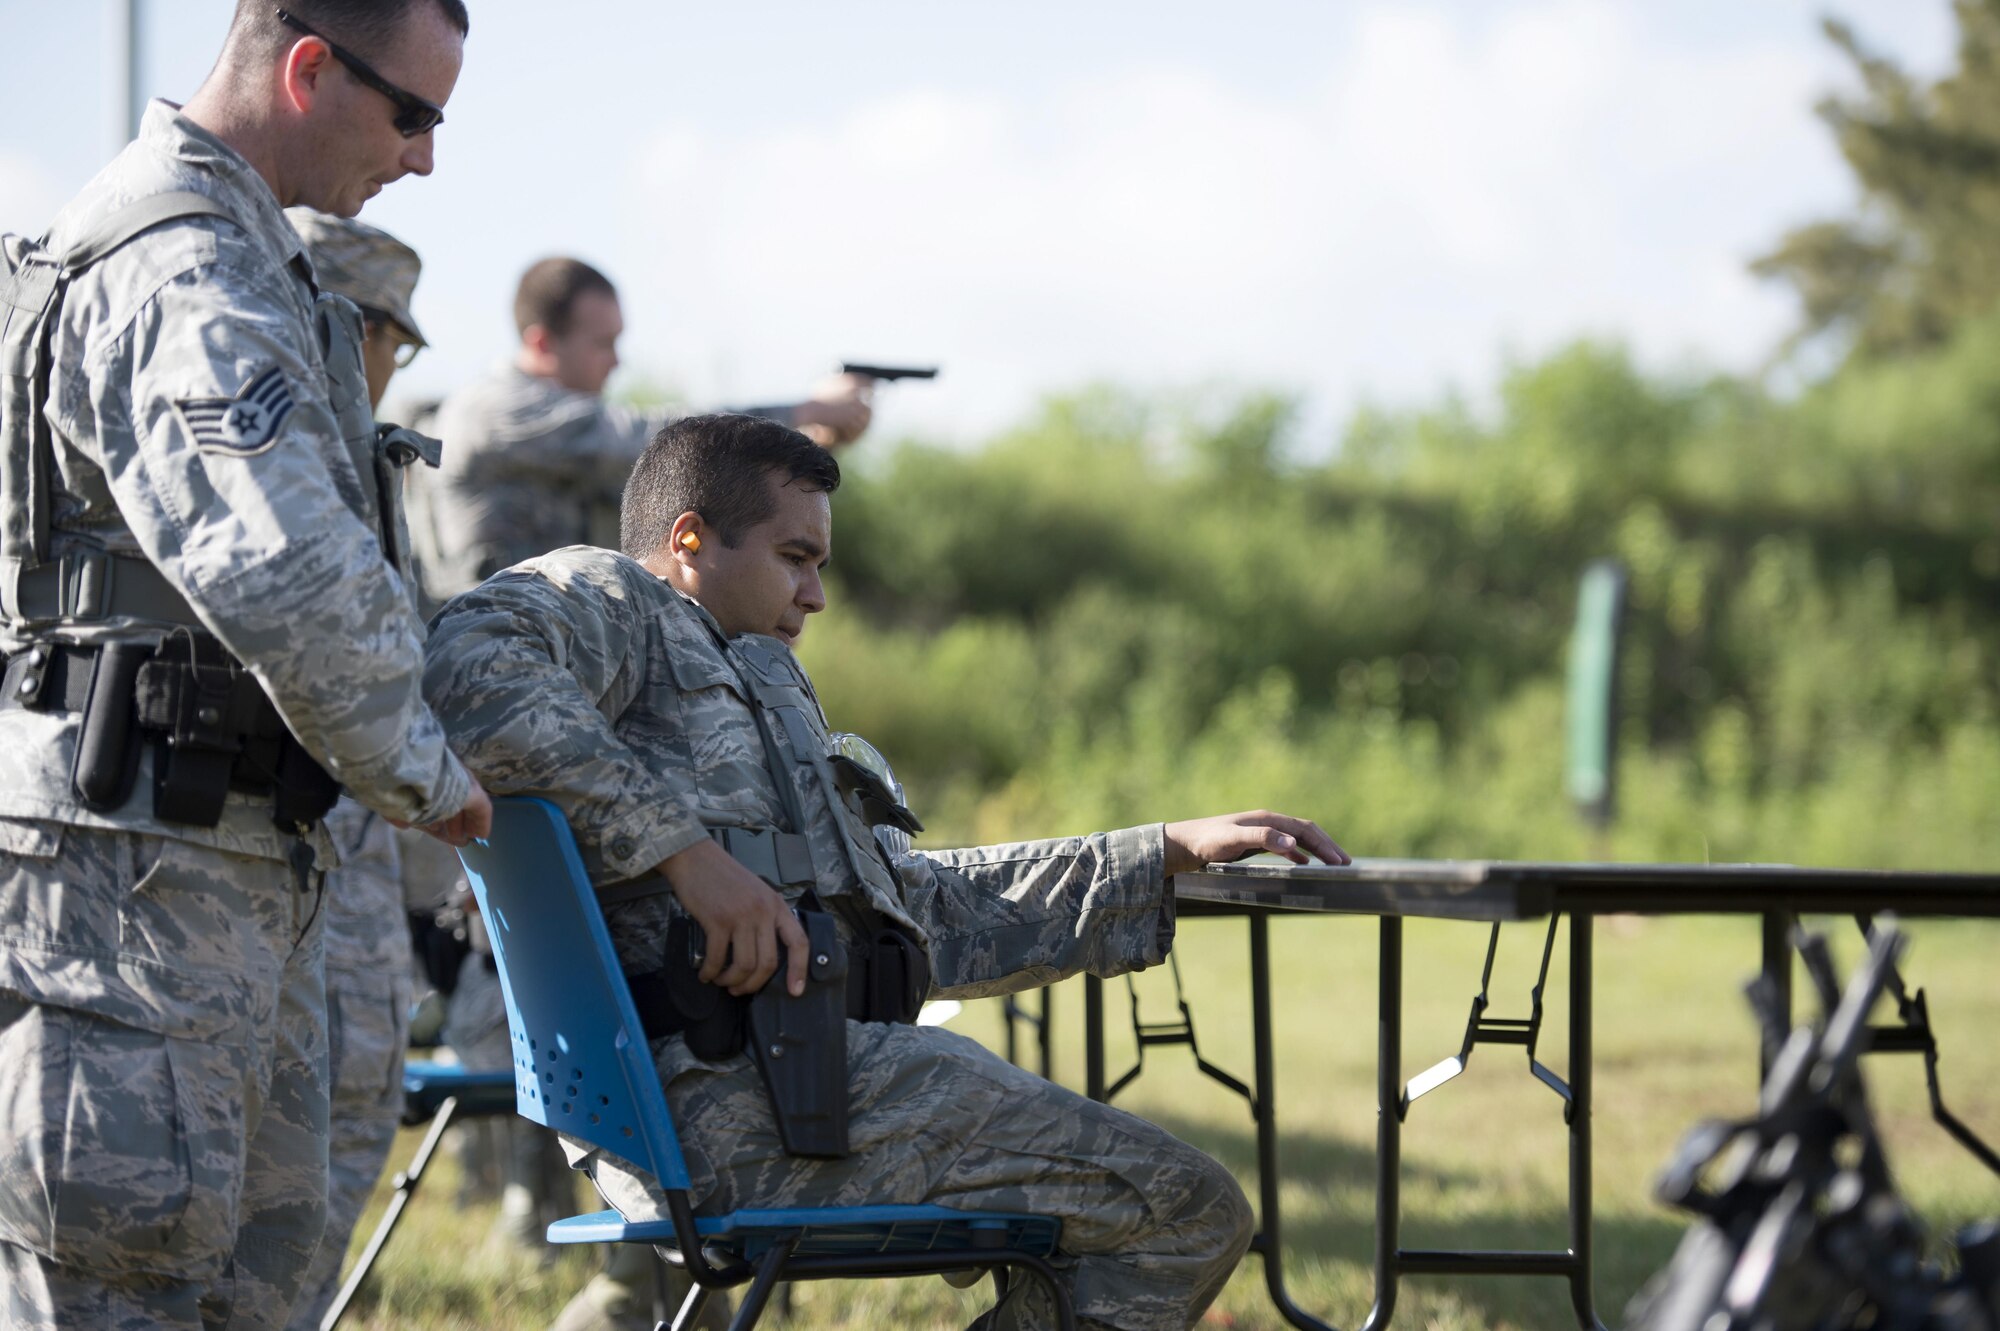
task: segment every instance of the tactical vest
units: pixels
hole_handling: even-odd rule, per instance
[[[793,902],[809,896],[839,920],[848,955],[847,1013],[861,1020],[913,1021],[931,985],[925,933],[903,908],[897,876],[875,831],[879,826],[911,834],[922,827],[882,778],[835,750],[815,692],[795,659],[752,638],[724,639],[709,625],[712,638],[748,700],[787,826],[774,828],[711,827],[709,835],[729,853]],[[687,921],[673,910],[658,967],[627,975],[649,1035],[686,1033],[690,1049],[705,1058],[721,1058],[738,1046],[741,1037],[720,991],[692,979],[698,957],[689,954]],[[664,895],[671,890],[663,876],[653,873],[598,889],[600,902],[607,906]]]
[[[61,255],[49,253],[43,242],[10,234],[0,237],[0,508],[0,609],[14,625],[72,617],[97,618],[121,613],[199,625],[190,608],[147,561],[116,557],[72,558],[57,566],[51,559],[52,494],[57,474],[53,435],[44,411],[51,387],[55,333],[66,292],[76,277],[146,231],[170,220],[203,215],[231,220],[221,204],[196,192],[169,192],[140,199],[111,214]]]
[[[252,675],[209,634],[190,605],[149,560],[83,547],[52,556],[52,507],[58,472],[52,428],[44,410],[51,390],[55,336],[66,292],[80,274],[150,229],[180,218],[209,216],[236,221],[220,203],[195,191],[173,191],[141,198],[112,213],[59,256],[22,236],[0,236],[0,605],[12,635],[33,644],[7,662],[0,704],[81,712],[72,788],[85,807],[104,813],[122,808],[133,793],[140,743],[154,740],[154,816],[168,821],[215,827],[230,789],[273,796],[273,817],[288,830],[310,825],[332,807],[339,787],[294,739]],[[403,430],[377,430],[368,407],[359,314],[351,303],[315,290],[316,330],[339,425],[358,481],[342,495],[377,534],[385,556],[407,578],[409,547],[396,469],[422,456],[436,464],[436,444]],[[129,642],[78,648],[56,640],[61,629],[114,617],[159,621],[168,628],[156,647]]]
[[[842,884],[880,912],[913,929],[918,926],[901,912],[899,884],[873,829],[878,824],[921,830],[908,810],[894,800],[876,778],[834,754],[826,719],[810,683],[791,654],[778,652],[756,639],[740,638],[726,644],[724,653],[743,681],[788,819],[796,830],[805,833],[814,858],[814,877],[823,896],[840,894]]]
[[[906,834],[922,831],[922,825],[881,778],[836,751],[824,715],[810,682],[794,658],[750,638],[726,640],[709,625],[711,637],[748,702],[787,826],[779,828],[710,827],[711,838],[785,896],[810,889],[858,928],[870,915],[890,920],[922,938],[922,928],[902,909],[899,882],[875,828],[895,828]],[[598,889],[600,901],[607,906],[658,895],[669,889],[658,874],[647,874]]]

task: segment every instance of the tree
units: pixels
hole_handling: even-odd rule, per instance
[[[1926,87],[1887,59],[1866,49],[1847,25],[1827,19],[1824,30],[1855,64],[1863,85],[1856,96],[1827,98],[1817,107],[1862,188],[1863,204],[1857,217],[1816,221],[1788,233],[1772,251],[1753,262],[1753,272],[1792,284],[1802,300],[1803,323],[1795,341],[1830,336],[1843,340],[1853,354],[1874,358],[1936,345],[1964,321],[2000,305],[2000,0],[1953,0],[1958,30],[1957,69]]]

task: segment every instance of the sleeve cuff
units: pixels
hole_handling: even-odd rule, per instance
[[[441,745],[442,757],[438,763],[438,778],[430,784],[430,799],[424,800],[406,821],[417,827],[427,827],[461,810],[472,797],[472,775],[456,754]]]
[[[1103,833],[1105,851],[1111,875],[1116,881],[1129,885],[1135,904],[1143,904],[1150,898],[1172,895],[1164,875],[1165,854],[1163,823],[1155,823]]]
[[[693,819],[663,817],[658,808],[643,806],[601,828],[598,840],[599,858],[608,881],[630,878],[650,871],[665,859],[707,838],[707,830]]]
[[[1107,860],[1116,880],[1130,886],[1133,908],[1153,908],[1156,912],[1154,943],[1158,952],[1139,962],[1140,966],[1155,964],[1164,959],[1172,947],[1177,927],[1176,897],[1164,873],[1165,858],[1164,823],[1155,823],[1104,834]]]

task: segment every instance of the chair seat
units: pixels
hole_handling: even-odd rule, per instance
[[[515,1074],[511,1069],[473,1070],[460,1065],[422,1061],[405,1061],[403,1076],[404,1123],[420,1123],[434,1116],[446,1098],[455,1097],[459,1100],[458,1113],[466,1116],[514,1114],[516,1106]]]
[[[869,1206],[743,1210],[721,1216],[696,1218],[696,1231],[719,1246],[752,1260],[778,1240],[799,1237],[798,1256],[941,1253],[974,1250],[1009,1249],[1046,1257],[1055,1253],[1061,1229],[1058,1219],[1024,1214],[972,1212],[931,1205],[877,1205]],[[642,1242],[672,1246],[677,1242],[670,1219],[627,1221],[613,1209],[556,1221],[546,1232],[550,1243]]]

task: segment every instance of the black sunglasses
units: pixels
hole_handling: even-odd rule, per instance
[[[314,30],[281,7],[275,11],[277,19],[284,25],[303,35],[315,38],[325,43],[331,52],[358,80],[391,100],[399,108],[391,123],[406,138],[412,138],[433,130],[445,120],[443,108],[398,87],[384,78],[359,57]]]

